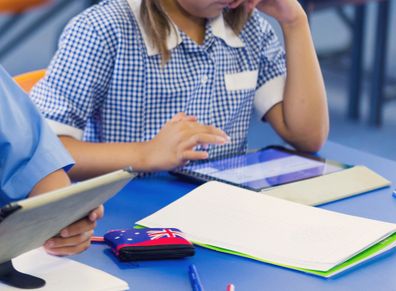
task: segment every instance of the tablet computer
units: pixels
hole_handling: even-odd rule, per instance
[[[328,160],[315,156],[301,153],[296,151],[279,146],[271,146],[254,151],[242,154],[229,156],[192,163],[174,171],[172,173],[198,181],[204,182],[212,180],[216,180],[256,191],[264,191],[272,187],[307,179],[332,173],[351,167],[351,166]]]
[[[6,262],[23,253],[43,245],[45,241],[59,233],[63,228],[84,217],[92,210],[96,208],[114,195],[124,187],[136,174],[130,169],[126,169],[117,171],[101,176],[71,185],[67,187],[30,198],[8,204],[0,209],[0,264]]]

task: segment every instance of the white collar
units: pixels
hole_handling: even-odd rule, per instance
[[[223,14],[209,21],[211,26],[213,34],[217,37],[221,38],[228,45],[235,48],[244,47],[244,43],[224,21]],[[158,49],[151,44],[150,40],[143,27],[142,21],[140,17],[140,12],[141,0],[128,0],[129,5],[136,19],[143,38],[145,44],[147,49],[148,55],[151,56],[159,54]],[[179,45],[182,41],[179,30],[177,29],[171,29],[170,33],[167,39],[167,46],[169,50],[173,49]]]
[[[228,45],[232,47],[238,48],[243,47],[245,46],[243,42],[238,35],[235,34],[235,33],[225,22],[222,14],[217,17],[211,20],[210,21],[210,26],[211,24],[213,34],[217,37],[221,38]]]

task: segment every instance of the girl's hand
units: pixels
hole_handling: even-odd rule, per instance
[[[229,8],[234,9],[238,7],[238,6],[244,2],[246,2],[246,0],[230,0],[230,3],[228,5]]]
[[[45,250],[50,254],[59,256],[63,256],[76,254],[81,252],[87,249],[90,245],[90,240],[93,234],[93,231],[96,226],[96,221],[104,216],[104,209],[102,205],[90,212],[88,216],[70,225],[62,230],[59,235],[48,240],[44,245]]]
[[[301,19],[306,19],[306,15],[305,12],[297,0],[247,0],[247,9],[250,11],[256,8],[261,11],[270,16],[275,18],[281,25],[283,24],[285,25],[297,23]]]
[[[183,113],[179,113],[166,123],[154,139],[148,142],[146,147],[148,168],[152,171],[163,170],[169,170],[185,164],[191,160],[200,160],[208,158],[208,153],[205,151],[196,151],[195,147],[199,145],[217,144],[220,145],[227,143],[229,138],[223,131],[212,126],[209,126],[198,123],[195,117],[186,115]]]

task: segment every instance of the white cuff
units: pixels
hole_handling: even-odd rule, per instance
[[[68,136],[75,138],[77,140],[82,140],[83,135],[83,131],[77,128],[49,119],[46,119],[47,122],[56,135],[61,136],[61,135]]]
[[[283,101],[284,90],[286,81],[286,75],[282,75],[270,80],[260,87],[256,92],[254,100],[254,105],[258,113],[258,116],[261,118],[275,105]]]

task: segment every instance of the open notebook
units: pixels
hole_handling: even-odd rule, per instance
[[[14,264],[19,270],[45,279],[47,283],[43,288],[34,289],[41,291],[50,291],[54,290],[59,291],[82,290],[97,291],[112,291],[129,290],[129,286],[126,282],[103,271],[64,257],[58,257],[47,254],[43,248],[39,248],[30,251],[14,259]],[[5,291],[9,291],[22,290],[0,283],[0,290]]]
[[[173,227],[181,229],[194,243],[208,248],[249,258],[325,277],[330,277],[338,273],[385,251],[395,246],[396,242],[396,224],[387,223],[338,213],[277,198],[219,182],[208,182],[155,213],[137,222],[140,225],[148,227]]]

